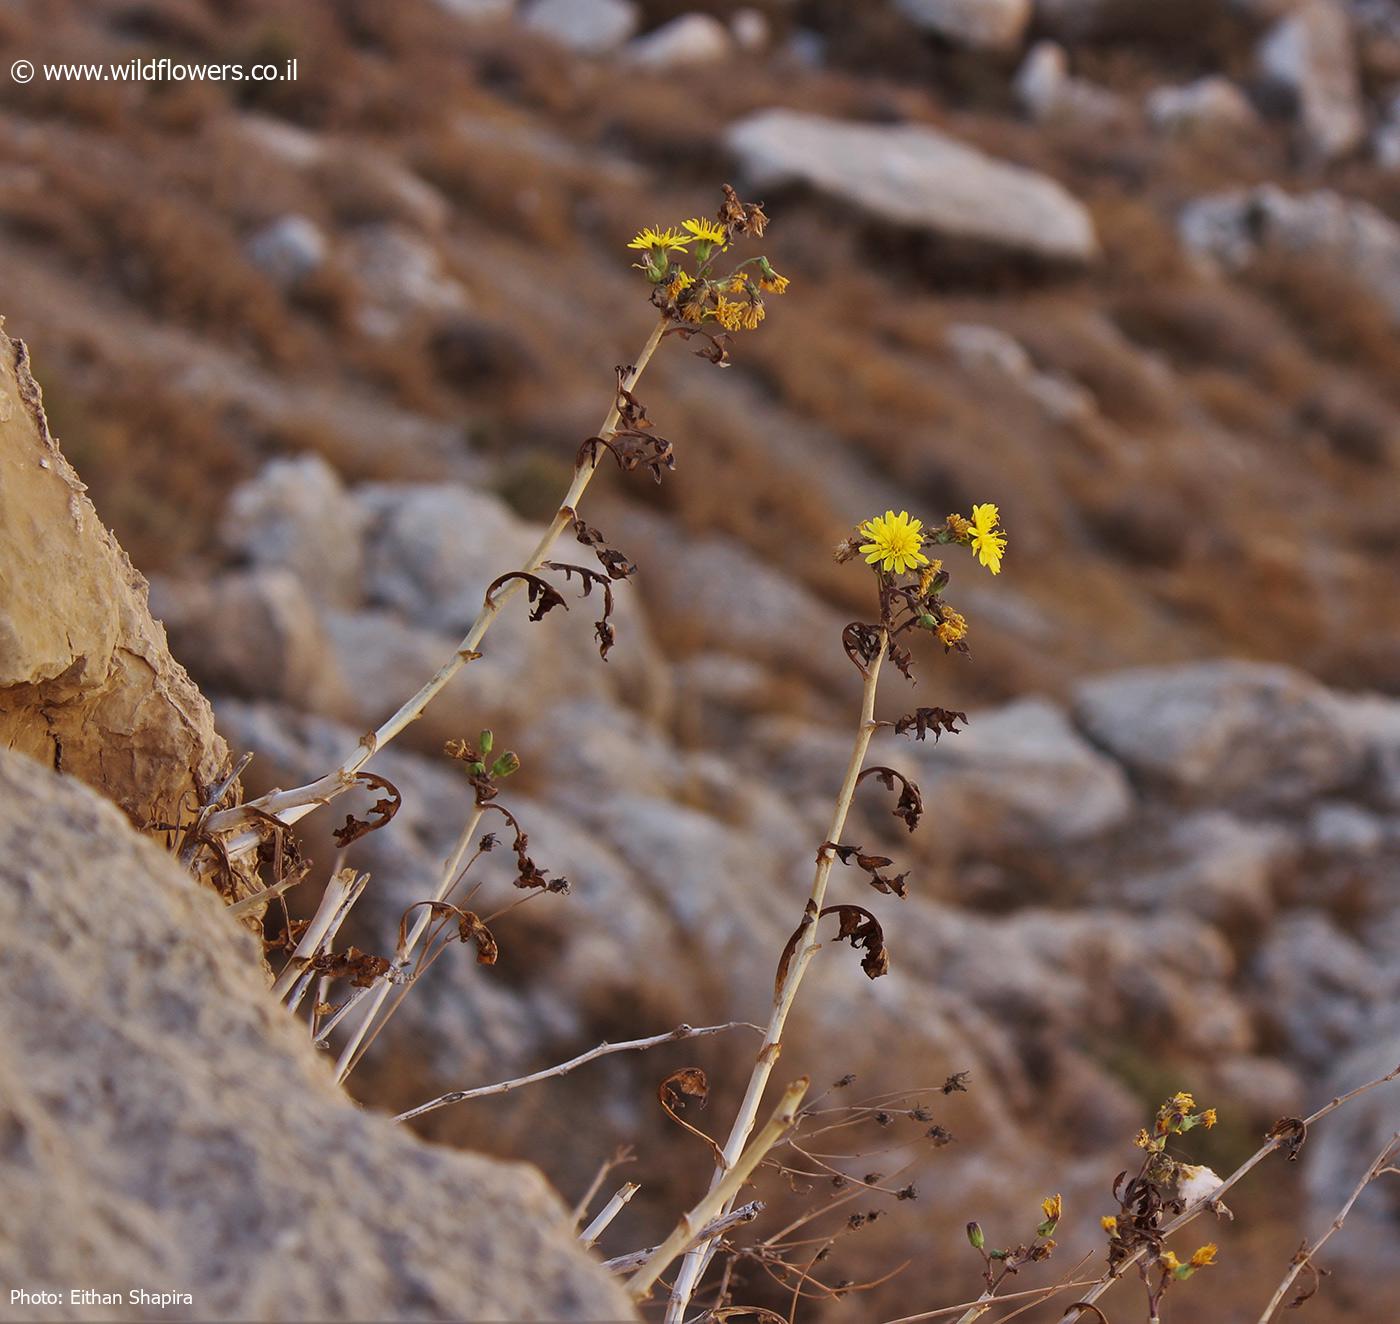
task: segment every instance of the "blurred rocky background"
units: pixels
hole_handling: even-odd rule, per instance
[[[1400,10],[1386,0],[776,0],[754,5],[617,0],[49,1],[0,7],[0,44],[11,60],[299,61],[295,83],[0,82],[0,312],[30,346],[54,431],[122,545],[152,581],[151,603],[258,791],[323,773],[448,657],[492,577],[527,554],[653,315],[624,244],[639,225],[712,212],[727,179],[776,218],[764,248],[793,285],[722,372],[668,342],[638,392],[679,458],[665,484],[605,473],[582,512],[642,568],[619,592],[619,645],[599,662],[587,602],[532,626],[514,609],[427,716],[373,765],[405,793],[397,820],[347,853],[374,876],[351,937],[370,951],[388,951],[403,907],[426,894],[470,804],[442,741],[490,726],[525,762],[506,792],[540,862],[575,883],[502,919],[495,969],[450,952],[413,993],[351,1082],[357,1098],[393,1110],[679,1023],[762,1018],[844,764],[858,687],[838,634],[869,609],[867,575],[829,555],[854,522],[890,505],[930,517],[995,500],[1012,539],[1002,577],[950,560],[973,658],[924,656],[918,689],[887,683],[885,716],[930,702],[970,710],[967,733],[880,751],[921,783],[932,813],[911,838],[872,790],[847,836],[912,868],[910,898],[877,897],[894,971],[871,984],[841,947],[824,953],[798,1007],[781,1070],[855,1079],[851,1099],[970,1074],[970,1093],[927,1099],[953,1140],[919,1158],[918,1198],[840,1242],[828,1280],[901,1276],[811,1317],[882,1318],[973,1297],[981,1285],[960,1229],[973,1217],[1006,1242],[1030,1235],[1044,1195],[1065,1192],[1059,1269],[1102,1247],[1096,1221],[1156,1102],[1186,1087],[1223,1118],[1190,1152],[1222,1172],[1249,1155],[1268,1124],[1400,1063],[1400,501]],[[660,1113],[655,1086],[675,1067],[704,1063],[716,1096],[697,1124],[722,1132],[748,1068],[749,1042],[738,1033],[592,1065],[568,1079],[425,1118],[430,1138],[538,1163],[571,1200],[619,1143],[635,1143],[641,1191],[603,1244],[609,1254],[651,1242],[704,1183],[708,1156]],[[1170,1302],[1182,1319],[1253,1320],[1302,1237],[1318,1235],[1400,1115],[1381,1090],[1322,1126],[1296,1166],[1276,1158],[1233,1198],[1221,1265]],[[1400,1289],[1395,1187],[1368,1191],[1326,1258],[1335,1270],[1307,1318],[1363,1318]],[[338,862],[326,812],[301,825],[319,876]],[[864,1174],[891,1137],[860,1134],[845,1169]],[[738,1297],[787,1309],[789,1296],[753,1273]],[[487,895],[510,900],[506,864],[486,860]],[[872,903],[856,877],[837,877],[840,898]],[[828,1198],[816,1187],[786,1194],[797,1209]]]

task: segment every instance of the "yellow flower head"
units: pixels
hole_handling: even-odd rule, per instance
[[[766,315],[766,309],[760,300],[754,299],[748,305],[744,312],[742,324],[746,330],[755,330]]]
[[[1213,1108],[1208,1108],[1200,1116],[1200,1122],[1205,1128],[1210,1129],[1217,1123],[1217,1111]]]
[[[666,288],[667,297],[674,300],[685,290],[695,283],[693,279],[686,271],[677,270]]]
[[[725,226],[715,220],[692,218],[682,222],[682,227],[695,241],[717,245],[721,249],[726,248],[728,241],[728,232]]]
[[[1208,1266],[1214,1263],[1219,1247],[1214,1243],[1208,1243],[1195,1251],[1191,1257],[1190,1263],[1193,1268],[1200,1268]]]
[[[775,272],[760,276],[759,286],[763,291],[776,294],[784,294],[790,285],[789,279]]]
[[[684,253],[688,251],[686,245],[690,242],[686,236],[669,227],[663,231],[655,227],[647,227],[639,232],[627,246],[631,249],[646,250],[663,252],[676,251]]]
[[[743,328],[748,311],[748,305],[742,302],[729,300],[721,295],[714,310],[714,317],[726,331],[737,331]]]
[[[748,288],[748,281],[746,277],[742,275],[736,274],[728,282],[727,288],[730,292],[737,293],[744,293]]]
[[[1133,1143],[1138,1147],[1146,1150],[1156,1147],[1153,1137],[1144,1129],[1140,1129]]]
[[[1174,1252],[1167,1250],[1160,1255],[1159,1260],[1163,1267],[1169,1271],[1173,1272],[1182,1267],[1178,1258]]]
[[[997,528],[999,513],[996,505],[988,503],[974,506],[970,523],[970,544],[980,563],[994,574],[999,574],[1007,540],[1005,533]]]
[[[1046,1221],[1058,1221],[1062,1216],[1062,1198],[1060,1193],[1045,1199],[1042,1203],[1042,1210]]]
[[[898,573],[927,564],[928,560],[920,550],[923,543],[922,521],[910,518],[907,511],[902,511],[897,515],[890,509],[882,516],[878,516],[862,524],[858,532],[868,540],[859,547],[868,564],[877,565],[883,570]]]
[[[1118,1225],[1117,1217],[1111,1215],[1101,1217],[1100,1221],[1102,1229],[1111,1235],[1116,1233]]]
[[[1168,1107],[1172,1112],[1189,1113],[1195,1108],[1195,1101],[1193,1095],[1187,1092],[1182,1091],[1175,1094],[1168,1102]],[[993,514],[995,519],[995,508],[993,508]]]

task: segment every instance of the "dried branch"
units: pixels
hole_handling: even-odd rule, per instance
[[[1258,1320],[1258,1324],[1267,1324],[1282,1303],[1290,1288],[1304,1268],[1309,1266],[1313,1257],[1343,1225],[1354,1204],[1366,1187],[1380,1176],[1387,1173],[1400,1174],[1400,1169],[1394,1166],[1395,1159],[1400,1158],[1400,1130],[1391,1136],[1365,1172],[1323,1235],[1311,1246],[1304,1242]]]
[[[706,1225],[721,1216],[757,1166],[794,1123],[798,1107],[809,1086],[809,1078],[801,1077],[787,1087],[769,1120],[724,1175],[689,1213],[682,1216],[677,1226],[628,1283],[628,1289],[635,1300],[645,1299],[664,1270],[699,1237],[703,1238],[702,1246],[711,1244],[711,1239],[703,1234]]]
[[[563,1063],[514,1079],[469,1089],[449,1092],[396,1116],[394,1121],[405,1122],[446,1106],[479,1098],[503,1094],[546,1079],[562,1076],[589,1062],[614,1053],[644,1050],[681,1040],[706,1036],[737,1028],[761,1029],[746,1022],[730,1022],[700,1028],[682,1024],[671,1031],[643,1038],[615,1043],[605,1042]]]
[[[762,1200],[753,1200],[713,1220],[698,1232],[692,1243],[717,1237],[735,1226],[753,1221],[767,1206]],[[604,1268],[620,1273],[639,1268],[660,1246],[654,1246],[614,1257],[604,1262]]]
[[[621,1210],[632,1198],[640,1188],[639,1183],[625,1183],[614,1195],[603,1209],[580,1235],[579,1240],[586,1247],[592,1247]]]

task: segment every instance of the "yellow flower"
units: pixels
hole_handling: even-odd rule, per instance
[[[968,628],[965,618],[959,613],[944,603],[940,608],[942,620],[935,629],[936,637],[947,647],[952,647],[966,636]],[[1058,1212],[1055,1217],[1059,1217]]]
[[[628,245],[629,249],[651,250],[665,252],[671,251],[686,252],[689,239],[669,226],[663,231],[655,227],[647,227],[639,232]]]
[[[766,310],[762,302],[755,299],[749,303],[743,317],[742,322],[745,329],[752,330],[756,329],[766,315]]]
[[[934,558],[920,573],[918,585],[918,591],[920,595],[927,595],[932,585],[933,580],[942,569],[942,559]]]
[[[744,326],[748,306],[743,303],[729,300],[721,295],[714,310],[715,319],[728,331],[738,331]]]
[[[714,244],[722,249],[726,247],[728,242],[727,228],[715,220],[692,218],[682,222],[682,227],[698,242]]]
[[[923,543],[922,521],[910,518],[907,511],[901,511],[897,517],[891,509],[882,516],[878,516],[861,524],[859,532],[869,540],[861,545],[860,550],[868,564],[880,566],[884,570],[899,573],[928,564],[928,559],[920,550]]]
[[[1192,1094],[1182,1091],[1174,1095],[1168,1102],[1168,1107],[1173,1111],[1183,1113],[1190,1113],[1195,1108],[1195,1101]],[[996,512],[993,506],[993,523],[995,523]]]
[[[1102,1229],[1111,1235],[1116,1233],[1118,1225],[1118,1221],[1116,1216],[1102,1216],[1100,1221]]]
[[[980,563],[994,574],[999,574],[1007,540],[1004,533],[996,528],[999,520],[999,513],[996,505],[988,503],[974,506],[972,511],[970,544]]]
[[[1206,1110],[1201,1114],[1200,1119],[1201,1124],[1208,1129],[1212,1128],[1217,1122],[1217,1114],[1216,1109],[1211,1108]]]
[[[736,274],[728,282],[727,288],[730,292],[737,293],[744,293],[748,288],[748,282],[746,277]]]
[[[1160,1255],[1159,1262],[1169,1271],[1173,1272],[1182,1267],[1177,1257],[1174,1252],[1167,1250]]]
[[[760,276],[758,284],[763,291],[778,294],[784,294],[790,285],[789,279],[773,271],[772,274]]]
[[[666,292],[668,298],[674,300],[685,290],[695,283],[693,279],[686,271],[677,270],[667,287]]]
[[[1059,1193],[1042,1201],[1042,1210],[1046,1221],[1058,1221],[1062,1216],[1062,1198]]]
[[[1217,1255],[1218,1247],[1215,1243],[1208,1243],[1195,1251],[1191,1257],[1190,1263],[1193,1268],[1201,1268],[1213,1264]]]
[[[1144,1129],[1140,1129],[1134,1141],[1135,1146],[1144,1149],[1151,1149],[1155,1147],[1155,1143],[1153,1137]]]

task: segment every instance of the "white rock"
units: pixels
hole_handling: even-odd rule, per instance
[[[1301,6],[1277,23],[1261,42],[1257,55],[1261,76],[1294,105],[1303,142],[1310,155],[1325,161],[1350,153],[1363,139],[1366,129],[1351,22],[1345,5],[1335,0],[1306,0]]]
[[[709,14],[690,13],[676,18],[630,43],[624,51],[625,58],[642,67],[661,69],[706,64],[722,60],[733,52],[734,42],[729,29]]]
[[[1359,741],[1341,728],[1341,706],[1331,693],[1306,676],[1287,667],[1240,661],[1219,661],[1169,667],[1132,669],[1088,680],[1076,688],[1075,717],[1094,742],[1125,764],[1137,777],[1183,799],[1218,804],[1230,802],[1276,806],[1294,805],[1345,782],[1359,773],[1365,754]]]
[[[970,372],[990,371],[1011,381],[1039,404],[1052,420],[1063,423],[1085,421],[1097,413],[1096,402],[1091,392],[1061,374],[1038,371],[1022,345],[1012,337],[996,328],[977,323],[954,323],[946,332],[948,347],[962,366]]]
[[[367,305],[360,311],[360,322],[367,334],[383,337],[394,336],[411,316],[418,313],[441,315],[459,312],[469,307],[472,300],[463,286],[446,271],[439,250],[413,231],[391,222],[360,227],[346,241],[346,261],[364,292]]]
[[[772,34],[768,19],[762,11],[751,8],[741,8],[734,13],[730,20],[730,30],[736,44],[742,50],[748,53],[757,53],[766,49],[770,43]]]
[[[997,160],[929,127],[862,124],[784,110],[767,110],[732,124],[726,136],[749,181],[760,188],[804,184],[872,217],[904,228],[1050,260],[1087,263],[1099,250],[1089,212],[1058,183],[1044,175]]]
[[[1128,115],[1128,104],[1114,93],[1086,80],[1070,76],[1068,53],[1058,43],[1041,41],[1034,45],[1018,70],[1013,85],[1018,102],[1030,117],[1039,122],[1073,122],[1082,125],[1108,125],[1125,120]]]
[[[508,16],[514,11],[516,0],[434,0],[439,8],[452,16],[470,21],[496,19]]]
[[[305,216],[292,214],[272,221],[254,233],[247,242],[246,249],[249,259],[276,282],[286,286],[294,285],[319,269],[324,263],[328,250],[328,242],[324,233],[317,224]]]
[[[920,27],[967,48],[1000,51],[1013,50],[1019,46],[1031,17],[1033,0],[895,0],[896,8]]]
[[[1386,810],[1400,810],[1400,700],[1377,694],[1339,695],[1343,727],[1364,746],[1367,764],[1364,776],[1364,784],[1377,804]]]
[[[1189,204],[1179,216],[1178,227],[1183,244],[1193,252],[1232,269],[1241,269],[1261,255],[1286,258],[1295,254],[1323,264],[1356,281],[1385,307],[1395,322],[1400,325],[1400,226],[1370,204],[1345,198],[1329,190],[1293,195],[1267,183],[1252,189],[1237,189],[1200,198]]]
[[[219,530],[225,547],[253,566],[291,570],[314,601],[340,606],[355,606],[360,599],[363,564],[362,538],[366,515],[344,487],[334,469],[318,455],[269,461],[256,477],[238,486],[231,495]]]
[[[1146,104],[1148,118],[1154,127],[1166,132],[1193,135],[1245,130],[1257,125],[1257,117],[1248,99],[1236,85],[1225,77],[1213,75],[1204,77],[1184,86],[1156,88],[1149,94]]]
[[[593,55],[607,53],[623,45],[636,31],[640,18],[637,5],[630,0],[535,0],[524,12],[524,21],[527,27],[579,53]]]

